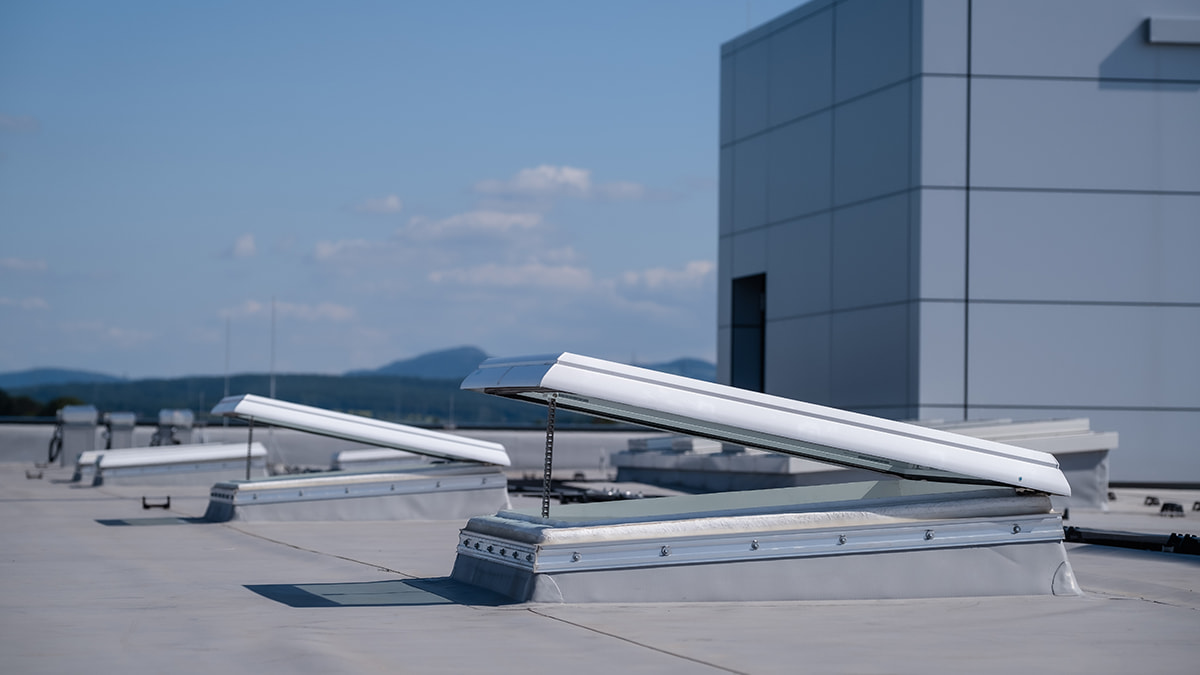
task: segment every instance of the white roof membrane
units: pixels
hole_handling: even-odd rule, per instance
[[[461,388],[543,404],[554,396],[556,407],[691,435],[746,445],[823,462],[877,471],[912,479],[1004,485],[1069,496],[1071,490],[1055,458],[1048,453],[793,400],[568,353],[553,355],[489,359],[463,381]]]
[[[511,461],[503,445],[359,416],[351,415],[249,394],[225,398],[212,410],[212,414],[233,417],[381,447],[396,449],[444,459],[472,461],[508,467]]]

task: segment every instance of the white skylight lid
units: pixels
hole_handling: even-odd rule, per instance
[[[249,453],[252,458],[261,460],[267,457],[266,447],[255,441],[248,448],[246,443],[216,444],[168,445],[145,448],[96,451],[92,464],[98,464],[104,469],[108,469],[176,464],[189,464],[196,463],[244,460]],[[85,464],[82,456],[80,464]]]
[[[382,447],[396,449],[444,459],[472,461],[510,467],[511,461],[502,444],[443,433],[302,405],[250,394],[226,397],[212,410],[212,414],[249,419],[261,423]]]
[[[914,479],[1005,485],[1070,496],[1070,488],[1053,455],[1004,444],[763,394],[568,353],[554,355],[489,359],[463,381],[461,388],[544,404],[553,396],[557,407],[691,435],[725,441],[840,465],[868,469]]]

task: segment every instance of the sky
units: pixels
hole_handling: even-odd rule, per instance
[[[0,372],[37,367],[79,368],[134,378],[254,372],[340,373],[465,344],[502,356],[569,351],[625,362],[655,362],[687,356],[715,360],[719,45],[800,3],[796,0],[330,2],[114,1],[7,0],[0,5]]]

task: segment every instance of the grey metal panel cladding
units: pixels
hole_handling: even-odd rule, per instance
[[[890,198],[876,200],[836,211],[833,215],[832,301],[834,309],[846,309],[909,300],[909,194],[901,194]]]
[[[939,299],[964,299],[966,290],[967,225],[966,194],[961,190],[921,190],[912,195],[914,234],[920,240],[913,243],[918,250],[915,273],[916,297]]]
[[[718,251],[717,315],[718,329],[728,327],[731,323],[731,286],[732,280],[736,275],[732,272],[733,246],[732,238],[722,238]]]
[[[772,35],[770,42],[769,84],[770,88],[769,121],[774,126],[828,107],[832,102],[833,58],[833,9],[818,12]]]
[[[825,213],[773,226],[767,232],[766,250],[768,275],[767,315],[769,320],[774,320],[831,311],[831,273],[832,251],[831,214]]]
[[[767,183],[767,221],[777,222],[830,208],[832,145],[832,113],[824,112],[773,130],[768,136]]]
[[[731,251],[730,262],[730,277],[735,278],[765,273],[767,266],[768,251],[767,246],[767,232],[763,228],[751,231],[739,233],[728,239],[727,248]]]
[[[964,393],[964,370],[966,310],[964,303],[922,302],[911,305],[912,321],[917,325],[914,333],[920,337],[915,345],[916,357],[911,376],[915,378],[917,401],[920,405],[962,405]],[[955,417],[961,415],[961,408],[953,412]]]
[[[1096,407],[1200,407],[1200,350],[1196,350],[1196,338],[1200,333],[1200,307],[973,304],[970,326],[970,400],[973,406],[998,405]]]
[[[905,79],[910,73],[911,3],[873,0],[852,0],[836,6],[836,33],[835,84],[836,98],[839,102]]]
[[[967,80],[960,77],[918,77],[912,83],[913,109],[918,118],[914,120],[913,159],[915,165],[914,180],[921,185],[962,187],[966,185],[968,148],[967,141],[968,118],[967,109]]]
[[[914,58],[916,62],[913,68],[914,72],[965,74],[967,70],[967,54],[969,5],[961,0],[920,0],[914,8],[913,23]]]
[[[1196,133],[1196,120],[1200,118],[1200,86],[1154,84],[1136,87],[1100,87],[1089,81],[979,79],[972,82],[971,174],[972,186],[1010,188],[1164,191],[1200,191],[1200,134]]]
[[[732,103],[733,113],[733,138],[738,139],[760,131],[768,125],[768,64],[769,54],[767,41],[763,41],[748,46],[733,54],[733,81],[734,99]]]
[[[720,144],[725,144],[733,140],[734,82],[735,56],[723,56],[721,60],[720,71]]]
[[[766,137],[759,136],[740,142],[733,146],[732,195],[732,232],[763,226],[767,221],[767,174],[768,142]]]
[[[1153,16],[1200,16],[1195,0],[1082,0],[1047,2],[1043,0],[975,0],[972,4],[972,69],[977,74],[1017,75],[1090,78],[1183,79],[1200,80],[1200,55],[1197,51],[1150,44],[1146,40],[1146,20]],[[1080,15],[1086,11],[1086,30],[1080,30]],[[1019,36],[1019,48],[1014,48],[1014,36]]]
[[[857,409],[866,406],[896,406],[892,411],[879,411],[875,414],[896,418],[911,417],[904,407],[916,403],[910,399],[908,346],[909,342],[909,308],[907,304],[837,313],[832,316],[832,367],[833,373],[832,406]]]
[[[832,400],[830,388],[831,351],[830,324],[832,320],[830,314],[767,322],[766,338],[766,362],[770,365],[765,374],[765,391],[772,394],[820,404],[829,404]]]
[[[733,232],[733,204],[734,148],[730,147],[721,147],[719,157],[719,197],[718,226],[720,236],[725,236]]]
[[[983,192],[973,195],[971,207],[971,284],[972,298],[1102,302],[1200,303],[1200,267],[1195,258],[1200,249],[1200,195],[1095,194],[1028,192]]]
[[[889,194],[909,187],[911,166],[910,87],[905,82],[839,106],[834,110],[834,161],[833,170],[835,206]]]

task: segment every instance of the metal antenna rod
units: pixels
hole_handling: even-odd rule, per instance
[[[551,394],[548,400],[548,411],[545,452],[542,500],[542,518],[549,518],[553,450],[556,404],[557,394]]]
[[[250,480],[251,476],[251,453],[253,438],[253,427],[254,429],[253,416],[247,418],[249,426],[246,462],[246,480]]]
[[[230,319],[226,316],[225,347],[224,391],[223,396],[228,398],[229,394],[230,377],[229,374],[230,352]],[[229,421],[229,416],[222,416],[222,421],[223,427],[228,427]]]

